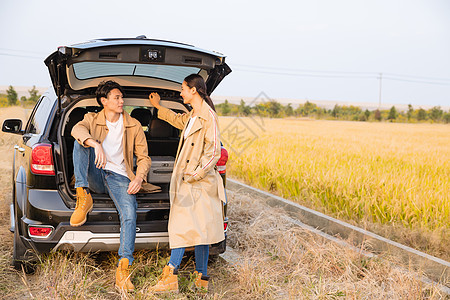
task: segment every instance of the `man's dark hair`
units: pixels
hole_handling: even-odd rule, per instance
[[[101,98],[103,97],[107,98],[111,90],[115,89],[119,89],[121,92],[123,96],[124,94],[123,88],[120,85],[114,81],[110,80],[106,81],[104,81],[100,83],[99,84],[96,91],[96,99],[98,103],[102,108],[103,106],[101,102]]]

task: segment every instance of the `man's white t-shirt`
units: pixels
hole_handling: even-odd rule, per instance
[[[127,177],[126,168],[124,160],[123,151],[123,114],[120,114],[119,120],[113,123],[106,120],[106,124],[108,129],[108,132],[102,144],[102,147],[106,156],[107,162],[104,169],[109,170],[124,176]]]
[[[185,139],[188,135],[194,123],[196,118],[198,117],[196,116],[190,118],[186,129],[184,133],[184,137]]]

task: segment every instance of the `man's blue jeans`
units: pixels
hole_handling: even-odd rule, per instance
[[[118,252],[120,258],[128,258],[130,266],[134,259],[133,254],[135,245],[136,229],[136,213],[137,207],[136,196],[127,193],[128,186],[130,182],[129,178],[111,171],[96,168],[95,163],[95,152],[92,147],[86,148],[82,146],[76,141],[74,143],[73,157],[75,181],[75,188],[80,187],[87,187],[94,192],[108,194],[112,199],[118,212],[120,220],[120,246]]]

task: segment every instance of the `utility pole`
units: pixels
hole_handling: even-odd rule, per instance
[[[379,73],[379,79],[378,77],[379,81],[379,103],[378,108],[380,111],[381,107],[382,91],[382,73]]]

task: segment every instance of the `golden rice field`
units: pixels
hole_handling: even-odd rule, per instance
[[[450,235],[450,126],[439,124],[407,124],[354,122],[296,119],[269,119],[220,117],[221,136],[231,155],[227,167],[228,176],[245,181],[253,186],[273,192],[281,196],[345,220],[351,220],[370,229],[376,228],[399,228],[405,230],[432,234],[440,256],[449,257]]]

